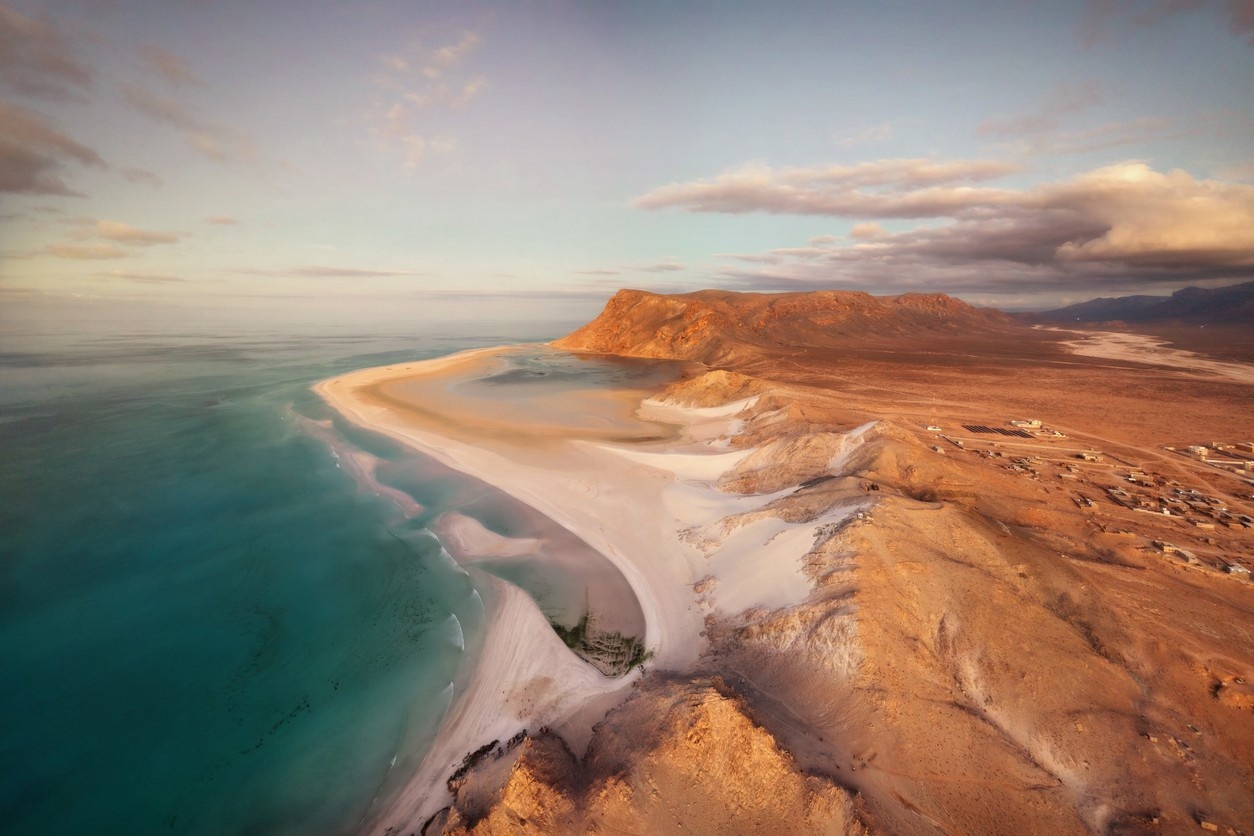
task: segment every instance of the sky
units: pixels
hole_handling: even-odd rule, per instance
[[[707,287],[760,291],[854,289],[879,294],[941,292],[1004,309],[1044,309],[1090,298],[1225,284],[1254,278],[1254,0],[1079,0],[1075,2],[557,2],[230,2],[226,0],[0,0],[0,306],[49,318],[103,314],[182,321],[209,310],[241,319],[587,318],[620,286],[678,293]]]

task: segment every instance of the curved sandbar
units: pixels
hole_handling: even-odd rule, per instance
[[[791,606],[805,598],[813,587],[801,564],[821,527],[856,511],[853,506],[795,524],[770,515],[756,522],[748,517],[793,488],[757,495],[728,494],[716,489],[720,478],[754,451],[727,448],[726,436],[740,430],[739,411],[753,406],[754,398],[710,408],[681,407],[649,398],[655,390],[628,387],[558,392],[507,391],[503,401],[482,385],[483,380],[510,376],[510,353],[527,349],[489,349],[429,361],[364,370],[320,383],[315,390],[352,421],[407,443],[455,469],[484,480],[556,522],[613,563],[634,593],[644,620],[645,645],[659,668],[682,671],[696,663],[707,647],[706,616]],[[521,729],[546,725],[563,735],[576,753],[585,750],[593,724],[626,695],[636,675],[608,679],[567,651],[531,598],[514,586],[478,572],[489,622],[484,646],[465,692],[454,700],[450,714],[417,774],[389,807],[370,822],[369,832],[418,827],[447,801],[444,782],[466,755],[495,740],[505,742]],[[498,559],[530,548],[524,537],[505,543],[454,517],[443,524],[455,547],[470,546]],[[571,361],[597,362],[594,358],[566,355]]]
[[[661,499],[670,477],[654,468],[636,464],[598,445],[676,439],[677,429],[633,416],[646,390],[581,391],[496,401],[468,382],[501,371],[500,357],[513,349],[484,349],[432,360],[364,370],[322,382],[314,389],[349,420],[415,447],[451,467],[488,482],[558,522],[610,560],[628,581],[644,616],[646,644],[659,664],[672,667],[693,661],[701,649],[702,616],[691,588],[696,579]],[[420,769],[389,809],[371,823],[372,832],[419,822],[445,803],[443,782],[468,752],[493,739],[505,740],[521,729],[548,725],[560,731],[576,749],[585,745],[593,723],[628,692],[635,673],[613,680],[571,655],[530,598],[518,588],[482,573],[475,573],[476,585],[483,589],[488,622],[485,644],[465,692],[456,696],[450,714]]]

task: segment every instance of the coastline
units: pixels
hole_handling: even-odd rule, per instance
[[[1144,809],[1172,825],[1241,818],[1248,805],[1250,726],[1232,722],[1250,705],[1246,657],[1215,661],[1246,646],[1241,585],[1223,571],[1232,554],[1248,555],[1248,541],[1227,532],[1249,520],[1218,509],[1224,528],[1093,499],[1091,492],[1122,487],[1121,468],[1143,467],[1154,479],[1145,496],[1165,485],[1244,510],[1244,497],[1202,467],[1179,467],[1153,449],[1160,439],[1246,436],[1222,405],[1243,403],[1244,390],[1154,364],[1082,362],[1000,343],[988,347],[989,368],[909,353],[868,359],[853,352],[834,373],[832,352],[778,362],[768,348],[730,365],[640,387],[641,376],[581,350],[502,348],[350,374],[318,385],[318,393],[348,419],[416,448],[521,502],[616,569],[638,600],[650,661],[620,681],[598,679],[553,636],[570,637],[553,608],[472,566],[533,586],[514,571],[551,551],[540,528],[502,511],[447,508],[431,525],[484,589],[486,645],[457,679],[460,688],[424,764],[411,759],[396,779],[410,782],[370,811],[368,833],[435,827],[454,833],[512,831],[522,820],[552,832],[728,832],[753,810],[757,829],[775,832],[928,832],[943,829],[1097,832],[1139,822]],[[983,428],[1033,413],[1060,431],[1009,441]],[[1150,415],[1138,413],[1147,391],[1179,409]],[[1108,453],[1115,465],[1073,463],[1077,449]],[[1190,758],[1172,760],[1160,743],[1188,740]],[[1077,399],[1040,402],[1040,387]],[[1179,542],[1189,549],[1187,564],[1169,556]],[[746,772],[744,752],[769,756]]]
[[[753,495],[728,494],[716,488],[719,479],[753,451],[726,449],[727,436],[740,428],[736,414],[754,402],[752,398],[716,408],[697,408],[644,400],[639,389],[608,392],[635,418],[617,426],[591,421],[572,439],[569,425],[556,431],[540,422],[501,426],[519,413],[484,417],[484,402],[465,404],[451,390],[463,374],[481,372],[509,348],[475,350],[427,361],[362,370],[318,383],[314,390],[346,419],[418,449],[457,470],[488,482],[571,532],[615,566],[634,593],[644,618],[644,645],[651,655],[649,666],[669,670],[691,669],[709,645],[705,636],[708,616],[796,603],[812,590],[800,567],[817,526],[833,522],[832,518],[796,523],[731,519],[753,512],[784,493]],[[372,812],[365,832],[384,833],[391,827],[420,825],[449,802],[444,782],[468,754],[495,740],[502,744],[520,731],[547,727],[560,735],[577,755],[586,747],[596,721],[630,694],[640,672],[607,678],[567,649],[530,596],[513,585],[473,568],[473,560],[466,562],[484,600],[488,622],[484,648],[419,769],[386,810]],[[562,404],[582,399],[550,394],[545,407],[561,413]],[[488,549],[524,547],[493,540]]]

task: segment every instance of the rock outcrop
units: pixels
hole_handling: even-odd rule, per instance
[[[722,680],[669,680],[644,690],[613,711],[599,727],[582,765],[550,733],[525,740],[509,775],[488,807],[469,803],[460,795],[437,823],[445,833],[466,836],[531,833],[674,833],[865,834],[858,818],[856,797],[827,778],[804,773],[769,733],[749,718],[743,700],[729,693]]]

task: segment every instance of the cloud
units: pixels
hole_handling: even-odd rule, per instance
[[[1254,266],[1254,186],[1196,180],[1185,171],[1156,172],[1143,163],[1126,163],[1083,174],[1066,183],[1039,188],[1036,199],[1044,208],[1062,210],[1105,227],[1105,232],[1092,238],[1069,240],[1058,247],[1058,258],[1068,261],[1116,261],[1128,264],[1168,267]]]
[[[1230,31],[1246,39],[1247,44],[1254,46],[1254,3],[1249,0],[1226,0],[1225,4]]]
[[[28,17],[0,3],[0,82],[12,92],[24,96],[62,101],[83,99],[93,80],[91,71],[76,58],[79,51],[71,38],[49,21]]]
[[[409,270],[383,270],[321,265],[304,265],[279,270],[240,269],[235,272],[250,275],[325,278],[377,278],[404,277],[424,275],[422,272]]]
[[[193,74],[188,64],[182,58],[154,45],[146,45],[139,48],[139,58],[149,72],[157,76],[169,85],[180,87],[188,85],[201,84],[200,80]]]
[[[70,235],[73,240],[67,243],[49,244],[38,250],[27,253],[28,257],[43,254],[65,259],[82,260],[117,259],[131,255],[133,250],[127,248],[141,248],[179,242],[179,234],[142,229],[122,222],[107,220],[95,220],[84,217],[73,217],[62,221],[74,228]]]
[[[1085,46],[1092,47],[1112,37],[1112,33],[1128,28],[1154,27],[1180,14],[1205,12],[1224,18],[1229,31],[1234,35],[1246,39],[1247,44],[1254,46],[1254,3],[1249,0],[1089,0],[1088,9],[1081,23],[1081,33]]]
[[[788,169],[777,174],[766,168],[739,171],[708,181],[670,185],[639,198],[634,204],[644,208],[678,207],[697,212],[814,214],[858,218],[946,218],[959,221],[953,231],[990,230],[1022,246],[1023,260],[1040,262],[1042,246],[1063,260],[1102,260],[1141,264],[1254,264],[1254,186],[1197,180],[1183,170],[1162,174],[1136,161],[1100,168],[1064,182],[1018,190],[971,187],[960,181],[988,177],[998,166],[967,162],[948,164],[905,160],[823,169]],[[866,184],[889,186],[873,192],[857,187]]]
[[[656,274],[685,271],[688,266],[674,259],[667,259],[661,261],[642,264],[620,265],[608,267],[584,269],[571,271],[577,275],[600,277],[612,277],[627,274],[649,273]]]
[[[632,201],[633,206],[647,209],[680,208],[696,212],[798,214],[895,218],[925,217],[949,214],[955,207],[992,206],[1013,199],[1013,193],[1003,189],[977,188],[967,185],[996,178],[1021,170],[1019,165],[1000,161],[981,160],[939,161],[927,159],[895,159],[862,163],[850,166],[775,169],[760,165],[746,166],[713,179],[673,184],[654,190]]]
[[[685,264],[675,261],[666,261],[657,263],[640,266],[634,269],[640,272],[656,273],[675,272],[682,271],[687,268]]]
[[[204,121],[190,109],[177,101],[154,93],[142,85],[130,83],[122,85],[122,98],[129,106],[153,119],[182,131],[190,146],[203,156],[216,162],[225,163],[241,162],[248,163],[259,163],[259,156],[251,140],[231,129]]]
[[[849,237],[856,239],[872,239],[886,236],[887,234],[881,225],[875,222],[865,222],[856,224],[850,230]],[[825,240],[821,238],[815,238],[810,241],[811,245],[830,243],[830,240]]]
[[[147,170],[136,167],[127,167],[120,170],[120,173],[127,182],[138,183],[158,187],[164,185],[164,181],[156,174]]]
[[[987,120],[978,127],[978,134],[986,136],[1006,137],[1036,136],[1058,129],[1063,118],[1098,105],[1102,100],[1099,84],[1095,80],[1075,83],[1064,83],[1051,90],[1041,107],[1034,111],[1004,118]]]
[[[434,51],[425,63],[423,70],[424,74],[429,76],[442,74],[450,68],[457,65],[465,56],[479,45],[480,41],[478,34],[472,31],[467,30],[462,32],[458,41],[444,46]]]
[[[421,162],[426,152],[427,142],[421,135],[411,134],[400,138],[404,149],[404,166],[407,171],[414,171]]]
[[[894,135],[894,130],[891,121],[877,125],[869,126],[854,130],[847,133],[833,136],[833,141],[839,146],[847,148],[862,145],[889,141]]]
[[[1175,139],[1205,134],[1221,135],[1248,127],[1228,114],[1216,114],[1185,126],[1163,117],[1140,117],[1129,121],[1113,122],[1078,129],[1065,126],[1071,118],[1090,110],[1104,101],[1100,85],[1094,81],[1059,84],[1049,92],[1039,107],[1027,112],[989,119],[979,125],[977,132],[980,136],[996,140],[1001,148],[1019,153],[1056,154],[1076,154],[1157,140]]]
[[[107,165],[96,152],[57,131],[45,117],[31,110],[0,101],[0,122],[4,127],[0,132],[0,192],[72,196],[77,194],[58,176],[67,163],[103,168]]]
[[[233,226],[238,224],[238,220],[234,217],[221,215],[216,215],[214,216],[210,216],[205,219],[205,222],[211,225],[226,226]]]
[[[97,273],[95,277],[106,279],[119,279],[136,283],[149,284],[182,283],[188,280],[175,276],[162,274],[115,270]]]
[[[106,244],[54,244],[45,246],[41,252],[60,258],[78,260],[95,260],[116,259],[126,257],[128,254],[126,250],[115,244],[110,243]]]
[[[460,92],[450,100],[450,104],[454,107],[458,108],[466,106],[472,101],[487,87],[488,83],[485,76],[480,75],[470,79],[462,85]]]
[[[1254,185],[1198,179],[1183,171],[1160,172],[1137,160],[1091,170],[1066,180],[1017,189],[976,188],[959,182],[908,187],[901,184],[921,181],[898,177],[887,196],[850,188],[848,173],[822,180],[794,174],[737,181],[737,189],[712,196],[705,185],[727,186],[725,179],[669,187],[657,204],[677,204],[692,211],[794,211],[799,214],[827,214],[854,219],[878,212],[880,217],[912,218],[921,205],[933,208],[925,225],[895,233],[872,221],[855,222],[847,239],[818,235],[807,246],[721,256],[747,266],[720,268],[715,276],[734,282],[772,287],[839,286],[1005,290],[1023,284],[1031,288],[1090,287],[1095,282],[1117,284],[1182,282],[1229,277],[1254,277]]]
[[[466,59],[481,43],[480,35],[464,29],[452,40],[445,40],[433,48],[425,39],[416,40],[406,51],[380,55],[381,71],[373,78],[380,93],[370,120],[373,133],[381,139],[384,145],[400,151],[405,171],[414,172],[433,154],[448,154],[457,148],[456,138],[439,128],[441,113],[466,107],[488,87],[488,79],[480,74],[467,74],[463,65]]]
[[[118,243],[134,246],[148,246],[165,243],[176,243],[180,237],[176,234],[140,229],[124,223],[113,221],[101,220],[96,223],[96,231],[101,238]]]

